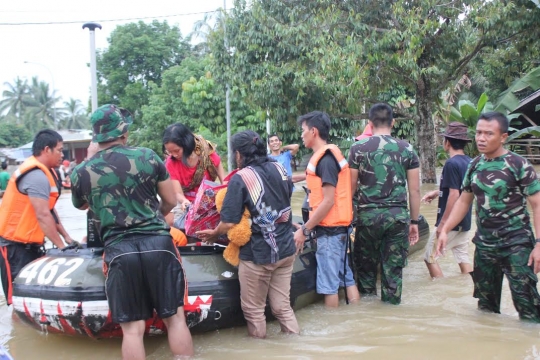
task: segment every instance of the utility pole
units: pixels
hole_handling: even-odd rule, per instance
[[[228,82],[226,84],[226,118],[227,134],[227,138],[228,170],[229,172],[233,170],[232,167],[233,153],[232,155],[231,132],[230,105],[230,88]],[[224,0],[223,11],[223,18],[224,40],[224,47],[228,53],[228,45],[226,27],[226,0]]]
[[[82,27],[83,29],[88,28],[90,35],[90,56],[91,62],[90,60],[91,80],[91,95],[92,113],[97,109],[97,78],[96,61],[95,38],[95,28],[103,29],[101,25],[97,23],[85,23]]]

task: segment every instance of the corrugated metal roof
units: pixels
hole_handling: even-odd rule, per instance
[[[79,130],[62,130],[56,131],[61,135],[63,139],[64,144],[70,143],[83,142],[92,141],[92,130],[84,129]],[[28,143],[23,145],[18,148],[20,149],[31,149],[33,142]]]

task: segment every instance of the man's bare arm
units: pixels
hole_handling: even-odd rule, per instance
[[[540,238],[540,192],[533,195],[528,197],[528,201],[531,206],[533,214],[534,227],[536,238]],[[540,243],[535,241],[535,245],[529,256],[528,266],[533,266],[534,273],[540,272]]]
[[[409,199],[410,217],[414,220],[418,220],[420,209],[420,177],[419,168],[407,170],[407,182],[409,194]]]
[[[73,240],[69,234],[68,234],[66,229],[65,229],[57,212],[56,209],[53,209],[54,212],[56,216],[57,221],[56,226],[57,230],[64,239],[67,244],[71,244],[73,241]]]
[[[540,192],[537,193],[528,197],[527,199],[531,207],[533,215],[533,223],[536,236],[536,238],[540,238]]]
[[[159,195],[161,199],[160,205],[160,209],[159,209],[163,216],[165,216],[170,213],[170,212],[176,205],[176,195],[172,183],[170,179],[163,180],[165,181],[158,182],[157,186]]]
[[[447,220],[455,204],[459,198],[460,195],[459,190],[455,189],[449,189],[449,193],[446,206],[444,212],[444,213],[438,226],[442,226]]]
[[[59,248],[64,248],[65,245],[57,229],[57,225],[55,220],[49,209],[49,200],[33,197],[29,197],[30,202],[34,209],[39,225],[46,237],[50,240]]]
[[[359,173],[358,169],[350,169],[351,179],[351,194],[355,194],[357,190],[358,175]]]
[[[290,145],[283,146],[281,149],[281,151],[284,151],[289,150],[293,156],[299,151],[299,144],[288,144]]]
[[[306,175],[304,174],[294,174],[296,175],[292,175],[292,182],[295,183],[306,180]]]
[[[441,227],[440,231],[447,233],[459,224],[466,215],[473,201],[474,197],[473,193],[467,192],[462,192],[458,199],[455,203],[443,226]]]

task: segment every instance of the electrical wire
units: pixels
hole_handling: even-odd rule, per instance
[[[11,26],[34,25],[51,25],[74,24],[78,24],[88,22],[96,22],[100,23],[107,22],[112,22],[127,21],[140,20],[153,19],[175,17],[208,14],[222,11],[222,8],[217,10],[200,12],[186,13],[170,15],[153,16],[143,17],[122,18],[114,19],[97,20],[87,21],[82,20],[72,21],[64,21],[42,22],[28,22],[10,23],[6,23],[0,22],[0,26]]]

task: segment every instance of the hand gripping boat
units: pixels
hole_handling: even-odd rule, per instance
[[[122,337],[121,326],[112,322],[106,298],[104,285],[105,279],[102,270],[102,260],[103,248],[89,247],[84,249],[63,251],[56,249],[49,250],[46,255],[23,268],[13,283],[13,311],[24,322],[35,328],[45,332],[97,338]],[[184,307],[187,323],[193,333],[244,325],[245,323],[240,303],[240,287],[238,279],[238,269],[227,263],[222,256],[224,247],[217,246],[187,246],[179,248],[188,283],[188,302]],[[303,251],[295,260],[292,277],[290,298],[294,311],[306,306],[321,298],[316,292],[316,269],[315,250],[309,242]],[[161,319],[156,316],[146,321],[146,334],[164,334],[166,329]],[[409,254],[424,248],[429,236],[429,226],[421,216],[420,227],[420,242],[411,248]],[[272,318],[268,305],[266,311],[267,318]],[[89,246],[93,242],[89,236]]]

